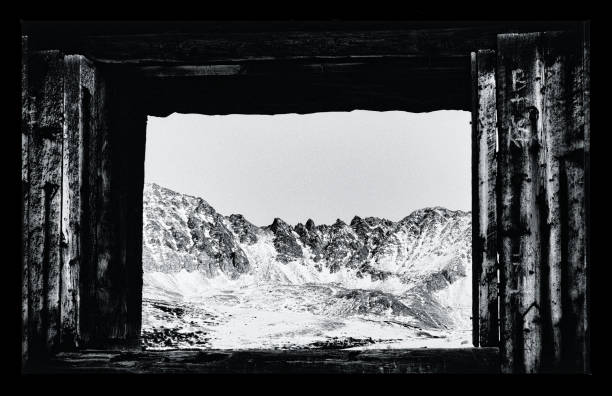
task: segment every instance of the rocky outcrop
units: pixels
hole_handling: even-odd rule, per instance
[[[249,270],[249,261],[233,232],[226,225],[226,219],[218,213],[203,199],[181,194],[154,184],[147,184],[144,191],[143,236],[143,271],[177,272],[182,269],[202,272],[208,276],[213,276],[221,272],[235,278]],[[250,237],[244,236],[245,241]]]
[[[275,218],[272,224],[265,228],[271,231],[274,235],[273,243],[275,248],[278,253],[276,259],[281,262],[286,263],[303,257],[303,250],[298,242],[299,236],[296,232],[294,232],[291,226],[279,218]]]

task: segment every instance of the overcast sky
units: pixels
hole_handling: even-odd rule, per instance
[[[268,225],[278,216],[292,225],[312,218],[316,224],[330,224],[339,218],[348,223],[355,215],[383,217],[397,222],[418,208],[438,206],[467,211],[471,209],[470,174],[470,113],[463,111],[440,111],[424,113],[353,111],[308,114],[207,116],[196,114],[173,114],[165,118],[149,117],[147,129],[145,179],[179,192],[201,197],[223,215],[240,213],[257,226]]]

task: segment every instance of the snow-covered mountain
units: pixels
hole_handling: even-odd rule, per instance
[[[440,207],[419,209],[398,222],[372,217],[354,217],[348,225],[339,219],[332,225],[317,225],[311,220],[293,226],[277,217],[269,226],[257,227],[239,214],[223,216],[203,199],[179,193],[152,183],[146,183],[144,193],[144,219],[143,262],[145,289],[157,290],[161,293],[173,293],[173,288],[182,288],[175,279],[170,288],[164,274],[173,276],[180,272],[195,273],[202,278],[211,280],[219,278],[259,285],[271,283],[289,285],[329,284],[345,288],[334,293],[339,306],[325,307],[358,313],[370,313],[377,310],[410,316],[427,328],[468,328],[471,302],[471,216],[469,212],[447,210]]]

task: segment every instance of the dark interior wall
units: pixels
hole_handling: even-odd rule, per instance
[[[142,192],[144,180],[144,164],[146,116],[141,107],[134,84],[136,80],[130,73],[116,71],[111,68],[94,66],[95,83],[86,96],[91,114],[85,122],[89,126],[84,130],[83,187],[83,235],[81,241],[84,259],[81,272],[81,340],[83,344],[92,347],[139,346],[141,314],[142,267],[141,262],[142,240]]]

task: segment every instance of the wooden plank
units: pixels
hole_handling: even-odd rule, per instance
[[[480,333],[479,286],[479,281],[481,270],[482,258],[478,252],[482,249],[481,244],[479,226],[480,226],[479,215],[481,204],[478,192],[479,180],[479,167],[478,165],[480,148],[478,144],[478,76],[477,53],[472,51],[471,56],[472,105],[471,118],[472,135],[471,144],[472,156],[471,161],[472,171],[472,180],[471,178],[472,194],[472,345],[477,348],[480,344]]]
[[[586,296],[585,307],[586,309],[584,327],[585,338],[584,359],[584,370],[587,374],[591,372],[590,320],[591,316],[590,312],[591,290],[590,282],[591,278],[590,247],[591,220],[590,209],[590,199],[591,195],[590,188],[590,105],[590,22],[585,22],[582,28],[582,40],[583,54],[582,58],[584,79],[582,92],[583,96],[584,126],[584,157],[585,173],[584,177],[585,181],[585,226],[586,228],[585,239],[586,291]]]
[[[61,283],[60,297],[61,301],[61,317],[60,342],[64,351],[74,348],[78,345],[79,327],[79,269],[81,265],[81,201],[82,171],[82,120],[83,116],[81,86],[81,69],[82,57],[78,55],[67,55],[64,59],[66,67],[66,73],[64,83],[64,119],[63,142],[62,175],[62,256]]]
[[[588,129],[588,91],[586,87],[584,42],[574,34],[566,32],[546,32],[520,35],[500,35],[498,43],[498,114],[500,118],[500,156],[499,160],[501,207],[500,213],[502,286],[502,335],[501,354],[503,370],[509,372],[571,371],[584,372],[588,367],[587,313],[588,261],[586,251],[587,241],[585,155],[585,133]]]
[[[461,56],[466,62],[470,51],[477,49],[494,49],[496,44],[496,34],[506,32],[526,32],[545,29],[576,29],[576,23],[558,22],[389,22],[361,22],[299,23],[295,21],[283,24],[266,23],[248,27],[243,23],[224,24],[217,22],[200,23],[196,25],[179,24],[170,28],[164,25],[154,26],[144,33],[134,24],[128,25],[130,33],[118,34],[117,24],[100,24],[93,29],[91,23],[85,24],[49,23],[47,27],[28,22],[25,27],[35,36],[36,48],[58,48],[73,53],[80,53],[95,61],[154,65],[189,64],[189,62],[232,61],[259,59],[286,59],[323,56],[396,55],[428,55],[433,60],[440,57]]]
[[[473,252],[474,260],[478,261],[477,267],[478,271],[474,276],[477,282],[479,327],[479,346],[497,346],[499,341],[498,320],[498,275],[496,233],[497,226],[496,207],[496,188],[497,168],[496,157],[497,135],[495,68],[496,53],[491,50],[479,50],[476,57],[477,110],[475,131],[476,135],[473,148],[477,153],[475,170],[476,194],[478,204],[473,231],[477,241],[476,248]]]
[[[544,199],[547,209],[542,236],[547,249],[544,253],[546,276],[548,280],[542,308],[545,312],[543,320],[547,341],[543,347],[549,349],[544,351],[546,360],[545,364],[551,369],[558,369],[561,364],[562,338],[561,329],[563,317],[562,291],[563,263],[562,225],[560,179],[560,155],[567,123],[564,114],[566,106],[565,99],[565,63],[556,51],[547,50],[544,54],[545,64],[543,107],[542,115],[544,132],[542,141],[545,159],[544,167],[545,183]]]
[[[182,65],[173,67],[161,66],[145,66],[140,69],[145,77],[167,78],[170,77],[186,77],[209,76],[228,76],[240,74],[243,67],[240,65]]]
[[[246,75],[173,78],[148,78],[137,91],[142,92],[142,102],[149,115],[165,116],[174,112],[208,114],[251,114],[308,113],[326,111],[351,111],[357,109],[380,111],[396,110],[417,112],[444,109],[471,110],[469,82],[465,76],[469,71],[466,61],[460,72],[450,72],[431,70],[415,71],[393,62],[388,64],[382,63],[353,72],[339,73],[317,73],[309,72],[259,74],[251,73]],[[216,99],[202,101],[202,95]]]
[[[233,351],[229,350],[196,350],[150,351],[139,352],[87,351],[80,353],[61,353],[51,361],[49,365],[39,370],[48,373],[93,373],[110,372],[133,373],[334,373],[370,373],[374,374],[399,373],[499,373],[498,348],[458,348],[454,349],[424,348],[420,349],[379,350],[294,350],[290,351],[256,350]]]
[[[27,36],[22,36],[21,79],[21,103],[22,107],[21,120],[21,131],[22,183],[22,263],[21,271],[22,287],[21,310],[22,324],[21,328],[22,332],[22,369],[27,362],[28,354],[28,305],[29,291],[28,251],[29,239],[27,234],[28,226],[29,177],[28,173],[29,163],[28,149],[29,143],[30,129],[28,79],[28,61]]]
[[[29,59],[29,76],[30,98],[32,106],[32,128],[28,146],[29,170],[28,226],[27,231],[29,240],[28,253],[29,281],[28,316],[29,322],[30,352],[37,355],[51,352],[57,344],[59,317],[60,242],[61,212],[61,178],[63,111],[63,79],[64,69],[63,56],[57,51],[46,51],[30,54]]]
[[[94,123],[95,117],[92,104],[96,89],[95,73],[91,70],[82,70],[81,83],[82,117],[83,161],[81,195],[82,216],[81,221],[81,264],[79,272],[80,285],[79,290],[80,314],[79,319],[80,341],[85,345],[89,337],[91,324],[95,314],[90,302],[93,298],[93,290],[90,286],[93,277],[95,258],[95,237],[94,226],[96,222],[95,199],[92,194],[92,190],[96,188],[96,181],[94,171],[96,167],[96,155],[97,155]]]
[[[106,102],[105,87],[97,69],[83,67],[81,78],[83,122],[83,166],[81,204],[83,209],[81,236],[82,244],[81,248],[80,289],[80,333],[82,345],[87,345],[95,335],[100,315],[97,303],[98,293],[97,275],[100,263],[99,259],[101,244],[104,240],[104,235],[102,231],[101,213],[103,205],[102,181],[108,178],[105,171],[101,165],[101,156],[105,127],[105,106]]]
[[[535,46],[541,35],[533,34],[504,34],[498,36],[498,62],[497,77],[500,124],[499,129],[499,162],[501,203],[500,234],[501,239],[500,264],[503,274],[500,286],[503,290],[501,303],[504,307],[501,318],[501,348],[502,368],[503,372],[536,372],[540,369],[542,336],[540,309],[541,266],[540,233],[542,221],[546,221],[538,197],[543,189],[544,180],[540,173],[542,133],[542,100],[541,96],[543,76],[542,63]]]
[[[567,289],[569,293],[567,301],[567,308],[564,313],[568,334],[564,342],[566,367],[572,371],[583,372],[587,370],[587,346],[586,331],[588,327],[587,318],[587,291],[586,230],[585,163],[585,131],[591,127],[586,124],[585,109],[588,105],[588,92],[585,96],[585,63],[584,44],[581,37],[578,41],[556,40],[549,45],[554,48],[561,48],[567,52],[565,61],[569,70],[567,85],[568,94],[568,126],[563,147],[562,170],[562,181],[565,185],[561,188],[568,194],[563,198],[567,204],[565,217],[567,224],[566,242],[567,262]]]
[[[588,127],[585,115],[585,81],[583,43],[578,36],[557,32],[547,32],[542,34],[539,52],[543,54],[545,73],[543,97],[543,144],[544,160],[542,168],[546,181],[544,195],[547,220],[542,229],[543,239],[542,250],[544,275],[548,282],[542,297],[542,317],[546,339],[543,344],[544,354],[543,370],[581,372],[586,371],[587,360],[586,333],[588,324],[586,318],[587,305],[586,234],[585,210],[587,200],[585,196],[585,131]]]

